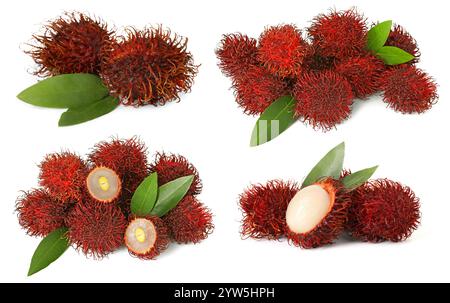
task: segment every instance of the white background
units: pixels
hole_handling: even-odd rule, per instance
[[[51,282],[67,281],[92,282],[124,281],[135,282],[344,282],[449,281],[449,242],[448,154],[449,107],[448,98],[448,10],[444,1],[244,1],[240,0],[216,1],[85,1],[41,1],[2,2],[0,23],[1,39],[0,74],[2,94],[0,114],[1,133],[0,172],[2,196],[0,206],[1,247],[0,264],[0,281]],[[243,115],[234,101],[229,80],[220,73],[214,51],[222,34],[240,31],[256,38],[267,24],[294,23],[304,28],[316,14],[324,12],[335,6],[340,10],[356,5],[371,21],[391,19],[407,28],[418,41],[422,54],[420,66],[436,78],[440,85],[440,101],[428,112],[422,115],[403,115],[388,109],[378,96],[355,104],[351,119],[333,131],[324,134],[298,123],[275,141],[258,148],[249,148],[250,134],[256,118]],[[151,155],[162,150],[183,154],[196,165],[204,182],[204,191],[200,197],[214,212],[215,233],[199,245],[173,245],[155,261],[142,261],[132,257],[123,249],[100,261],[91,260],[71,249],[48,268],[30,278],[26,277],[30,259],[40,239],[29,237],[20,227],[14,210],[15,200],[20,190],[26,190],[37,185],[38,164],[45,154],[65,148],[84,154],[95,143],[114,135],[125,138],[137,135],[148,144]],[[201,66],[191,93],[183,96],[181,102],[158,108],[150,107],[136,109],[122,107],[109,115],[92,122],[69,128],[57,128],[60,110],[37,108],[18,101],[15,97],[22,89],[36,82],[37,78],[27,72],[33,68],[33,61],[20,50],[45,21],[73,9],[96,14],[120,28],[129,25],[137,27],[160,23],[189,38],[188,48]],[[302,250],[281,242],[241,240],[239,233],[241,215],[237,205],[238,196],[248,184],[276,178],[301,180],[326,151],[345,139],[347,146],[345,166],[354,170],[380,164],[376,177],[388,177],[410,186],[422,200],[422,225],[407,242],[396,244],[372,244],[342,241],[334,245],[314,250]]]

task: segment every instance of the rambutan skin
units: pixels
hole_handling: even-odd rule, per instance
[[[83,73],[100,74],[101,55],[109,51],[105,48],[114,40],[114,35],[113,31],[109,30],[106,24],[100,20],[92,18],[84,14],[72,12],[74,13],[68,13],[51,22],[44,27],[45,32],[41,35],[34,35],[35,45],[27,52],[39,66],[35,74],[45,77],[62,74],[79,73]]]
[[[388,70],[382,74],[381,83],[381,88],[384,92],[383,97],[384,102],[386,102],[390,108],[403,113],[422,113],[430,109],[437,101],[438,97],[437,90],[437,86],[433,79],[424,72],[414,66],[404,65],[400,67]]]
[[[349,218],[347,228],[352,237],[362,241],[373,242],[379,242],[388,241],[397,242],[405,240],[410,237],[413,231],[417,229],[420,221],[420,202],[412,190],[408,187],[388,179],[377,179],[369,182],[357,189],[352,194],[352,204],[349,210]]]
[[[194,177],[193,181],[186,195],[197,195],[201,193],[202,189],[202,182],[199,176],[198,170],[183,156],[174,154],[168,154],[161,152],[163,153],[157,153],[154,162],[150,164],[150,173],[156,172],[158,175],[158,183],[160,186],[176,179],[187,176],[191,175],[195,176]]]
[[[65,219],[73,204],[67,203],[62,203],[54,198],[45,189],[35,189],[24,193],[16,202],[16,212],[18,213],[19,223],[27,232],[30,236],[40,236],[44,237],[54,230],[65,226]]]
[[[85,181],[89,168],[86,162],[77,155],[70,152],[48,154],[43,161],[39,164],[40,169],[39,184],[47,189],[51,195],[61,201],[61,203],[79,202],[82,197],[83,190],[85,186]]]
[[[159,28],[147,28],[141,31],[133,29],[128,29],[126,37],[122,37],[117,43],[112,43],[110,52],[103,59],[101,76],[103,81],[110,90],[111,94],[119,98],[124,105],[140,106],[149,104],[156,105],[163,105],[167,102],[174,100],[179,100],[179,94],[190,91],[194,78],[197,73],[198,66],[194,65],[192,55],[186,50],[187,39],[171,35],[170,31]]]
[[[261,239],[265,238],[273,240],[284,237],[287,229],[285,217],[287,206],[299,189],[299,186],[295,183],[278,180],[273,180],[263,184],[252,185],[248,188],[240,195],[239,202],[243,215],[241,231],[241,235],[245,238],[249,237],[257,239]]]
[[[293,95],[297,101],[295,109],[295,116],[308,123],[316,129],[320,128],[327,131],[334,127],[346,119],[350,116],[352,103],[354,97],[350,83],[342,76],[332,71],[314,72],[304,74],[298,78],[293,90]]]
[[[209,234],[211,234],[214,228],[212,221],[212,215],[209,209],[207,208],[193,196],[185,196],[182,201],[180,201],[178,205],[162,218],[169,230],[172,239],[179,243],[197,243],[207,238]]]
[[[403,27],[399,25],[395,25],[393,29],[390,33],[388,38],[385,44],[387,46],[394,46],[399,48],[414,56],[416,58],[406,64],[410,65],[416,63],[420,60],[420,52],[416,41]]]

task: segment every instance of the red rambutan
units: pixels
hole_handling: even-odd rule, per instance
[[[44,27],[44,34],[33,36],[37,45],[33,45],[31,50],[27,52],[39,66],[40,68],[34,73],[41,76],[52,76],[61,74],[80,73],[86,73],[99,74],[100,70],[101,54],[106,52],[105,48],[113,39],[113,33],[102,20],[94,19],[81,13],[66,13],[65,15],[51,22]]]
[[[249,237],[259,239],[265,238],[272,239],[278,239],[284,236],[286,231],[286,210],[290,202],[298,190],[298,185],[294,183],[277,180],[273,180],[265,184],[254,185],[246,189],[244,193],[240,195],[239,203],[243,214],[241,233],[243,237]]]
[[[420,205],[419,200],[410,188],[399,183],[386,179],[380,179],[368,182],[353,192],[352,197],[352,204],[349,210],[349,218],[347,228],[351,235],[355,238],[363,241],[376,242],[388,241],[397,242],[406,240],[419,225],[420,215]]]
[[[212,215],[209,209],[207,208],[194,197],[192,196],[185,196],[182,201],[179,202],[178,205],[162,218],[169,230],[172,239],[179,243],[197,243],[207,238],[210,233],[212,233],[214,226],[212,222]]]
[[[147,104],[162,105],[171,100],[179,100],[179,94],[190,91],[198,66],[194,65],[192,55],[186,51],[187,39],[176,36],[172,37],[170,31],[159,28],[149,28],[139,31],[129,28],[127,36],[122,38],[119,42],[112,44],[112,50],[103,59],[101,76],[104,82],[109,88],[112,95],[119,97],[124,105],[142,106]]]
[[[395,25],[393,31],[392,29],[385,44],[387,46],[394,46],[399,48],[414,56],[416,58],[407,64],[413,64],[418,62],[420,58],[420,52],[416,41],[403,27],[399,25]]]
[[[406,65],[401,66],[401,67],[390,69],[382,74],[381,83],[381,88],[384,92],[383,100],[387,103],[390,108],[403,113],[422,113],[431,108],[436,102],[438,98],[437,91],[437,86],[433,79],[424,72],[414,66]]]
[[[293,25],[280,25],[266,28],[259,38],[258,59],[270,72],[281,77],[291,77],[297,75],[301,72],[301,68],[303,60],[307,52],[308,45],[302,37],[300,30]]]
[[[315,128],[321,128],[325,131],[329,130],[337,124],[340,123],[349,117],[353,100],[353,94],[351,86],[347,80],[342,76],[332,71],[316,72],[306,73],[299,77],[293,89],[293,95],[297,101],[295,109],[295,115]]]
[[[319,54],[317,47],[310,45],[303,61],[302,67],[302,71],[303,70],[307,72],[314,72],[319,71],[330,70],[334,69],[334,66],[336,59],[332,57],[325,57]]]

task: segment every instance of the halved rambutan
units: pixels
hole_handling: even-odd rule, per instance
[[[291,77],[300,74],[303,60],[307,52],[308,45],[302,37],[301,31],[295,25],[280,25],[266,28],[259,38],[258,56],[258,60],[266,67],[268,71],[281,77]]]
[[[105,84],[109,87],[111,94],[120,98],[122,104],[127,105],[140,106],[149,104],[156,105],[162,105],[169,101],[179,100],[179,94],[188,92],[193,84],[193,79],[197,72],[198,66],[194,65],[192,56],[186,49],[187,39],[172,36],[170,31],[159,28],[147,28],[143,30],[127,29],[127,36],[123,37],[116,43],[112,44],[112,49],[102,62],[101,76]]]
[[[310,186],[304,188],[297,192],[289,203],[286,212],[287,236],[290,242],[297,246],[305,248],[314,248],[332,243],[343,231],[347,222],[348,209],[350,205],[350,197],[340,182],[329,178],[327,178]]]
[[[85,161],[75,154],[70,152],[48,154],[40,164],[40,170],[39,181],[40,185],[46,188],[52,196],[64,203],[77,202],[81,200],[86,177],[88,172],[88,166]]]
[[[158,184],[162,185],[179,178],[191,175],[195,176],[194,178],[189,190],[188,189],[187,195],[196,195],[201,193],[202,189],[202,182],[200,178],[197,170],[184,156],[173,154],[167,154],[162,152],[156,154],[154,163],[150,164],[150,173],[157,172],[158,176]]]
[[[252,185],[241,194],[239,200],[240,207],[243,213],[241,232],[243,237],[249,237],[259,239],[265,238],[270,239],[278,239],[284,236],[286,231],[286,212],[287,206],[299,189],[297,184],[278,180],[273,180],[263,184]]]
[[[81,13],[72,12],[64,15],[44,26],[44,34],[33,36],[36,45],[32,45],[31,50],[27,51],[38,65],[39,67],[35,74],[42,76],[52,76],[61,74],[80,73],[86,73],[99,74],[100,70],[101,54],[107,52],[107,47],[113,39],[113,33],[101,19],[95,19]]]
[[[315,128],[321,128],[325,131],[329,130],[349,117],[354,97],[350,83],[342,76],[329,70],[321,72],[312,72],[306,73],[299,77],[294,86],[293,95],[297,101],[295,109],[295,116],[311,125]]]
[[[62,203],[50,195],[47,190],[41,189],[35,189],[24,193],[17,201],[16,206],[16,212],[18,213],[19,223],[27,232],[30,236],[45,236],[56,229],[65,226],[64,221],[73,204],[69,203]]]
[[[130,254],[144,260],[154,259],[164,250],[168,247],[170,240],[169,232],[162,219],[155,216],[151,216],[143,218],[135,218],[131,220],[126,229],[124,240]]]
[[[420,58],[420,52],[416,41],[403,27],[399,25],[395,25],[393,29],[390,33],[388,38],[385,44],[387,46],[394,46],[399,48],[407,52],[415,57],[415,59],[407,63],[409,64],[413,64],[418,62]]]
[[[182,201],[179,202],[178,205],[162,218],[169,230],[171,238],[178,243],[197,243],[207,238],[210,233],[212,233],[214,226],[212,222],[212,215],[209,209],[206,207],[193,196],[185,196]]]
[[[113,170],[109,168],[105,167],[96,167],[89,173],[86,179],[86,187],[89,194],[95,201],[106,203],[110,203],[116,200],[120,195],[122,188],[121,180],[117,173]]]
[[[341,60],[358,55],[364,50],[367,40],[366,36],[367,32],[367,27],[365,18],[352,8],[351,10],[341,11],[332,11],[326,15],[322,14],[316,17],[311,25],[308,29],[308,33],[314,46],[318,48],[321,55],[327,57],[334,57]]]
[[[359,240],[371,242],[377,242],[388,241],[397,242],[405,240],[410,237],[413,231],[417,229],[420,219],[420,205],[419,200],[410,188],[399,183],[386,179],[380,179],[368,182],[353,192],[352,197],[352,204],[349,210],[349,217],[347,229],[352,236]]]
[[[381,79],[381,88],[384,92],[383,99],[388,105],[390,108],[403,113],[422,113],[431,108],[436,102],[438,98],[437,90],[437,86],[433,79],[424,72],[414,66],[404,65],[401,67],[390,69],[383,73]]]

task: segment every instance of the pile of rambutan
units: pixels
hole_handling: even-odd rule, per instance
[[[85,159],[71,152],[64,152],[47,155],[40,165],[39,188],[28,191],[18,198],[16,206],[19,222],[29,235],[45,237],[36,251],[30,268],[30,275],[48,265],[51,261],[46,260],[42,251],[59,245],[72,246],[87,256],[100,259],[125,245],[131,254],[142,259],[154,259],[173,241],[179,243],[197,243],[207,238],[213,230],[212,212],[197,199],[202,190],[202,183],[197,170],[185,157],[173,154],[157,153],[155,160],[150,164],[147,159],[147,149],[141,141],[135,138],[125,140],[114,138],[109,141],[100,142],[92,150]],[[58,232],[61,236],[55,238],[53,234]],[[36,258],[44,258],[44,260],[34,260]],[[35,269],[36,264],[42,265]]]
[[[286,106],[268,109],[284,96],[290,96],[295,103],[290,109],[289,119],[301,120],[316,129],[328,131],[351,116],[352,105],[355,99],[365,99],[378,92],[382,92],[384,100],[390,108],[403,113],[422,113],[430,108],[437,100],[437,86],[433,79],[416,66],[420,58],[420,54],[416,41],[404,28],[389,21],[374,25],[370,30],[366,18],[354,9],[343,11],[331,11],[327,14],[322,14],[314,18],[311,25],[303,31],[293,24],[287,24],[267,27],[257,40],[240,33],[224,35],[216,52],[219,62],[219,66],[225,75],[231,78],[237,102],[246,114],[259,115],[268,112],[263,119],[279,119],[279,110],[286,110]]]
[[[410,188],[400,183],[387,179],[368,180],[378,167],[373,167],[353,173],[342,168],[344,144],[341,144],[325,156],[311,172],[301,186],[297,183],[279,180],[273,180],[263,184],[256,184],[249,187],[240,195],[239,204],[243,214],[241,233],[243,238],[247,238],[277,240],[286,237],[291,244],[304,248],[314,248],[333,243],[343,234],[349,234],[353,239],[368,242],[381,242],[385,241],[398,242],[406,240],[419,225],[420,217],[420,206],[419,199]],[[335,159],[335,162],[330,164],[330,159]],[[329,166],[323,165],[328,162]]]

